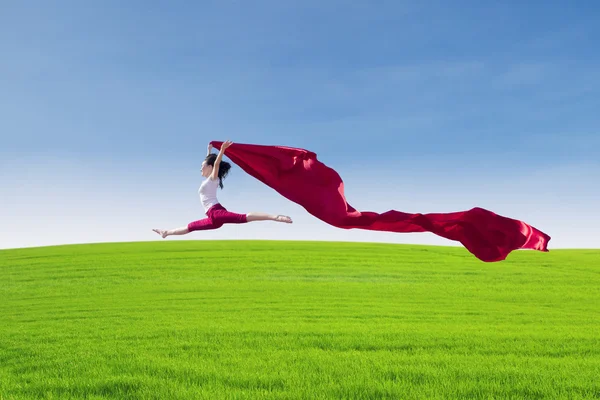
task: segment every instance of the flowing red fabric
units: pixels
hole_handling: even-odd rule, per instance
[[[310,214],[323,221],[338,228],[396,232],[399,233],[430,232],[445,238],[462,243],[465,248],[482,261],[491,262],[504,260],[511,251],[518,249],[530,249],[546,252],[550,236],[524,222],[499,215],[485,209],[477,207],[464,211],[445,213],[408,213],[392,210],[382,213],[367,211],[357,211],[346,200],[344,193],[344,184],[338,173],[318,160],[315,153],[304,149],[278,146],[233,143],[225,152],[226,156],[246,172],[273,189],[286,198],[304,207]],[[212,145],[220,150],[223,141],[211,141]]]

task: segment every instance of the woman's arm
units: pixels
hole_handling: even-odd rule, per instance
[[[210,155],[213,147],[212,144],[209,143],[207,149],[207,156]]]
[[[219,166],[225,151],[232,143],[232,142],[228,140],[222,144],[221,148],[217,157],[214,164],[213,169],[211,176],[213,180],[218,178]]]

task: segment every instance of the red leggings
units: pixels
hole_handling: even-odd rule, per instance
[[[237,224],[246,223],[247,219],[246,214],[240,214],[227,211],[221,204],[216,204],[207,211],[208,218],[195,221],[188,224],[188,232],[203,230],[215,229],[219,228],[224,224],[230,223]]]

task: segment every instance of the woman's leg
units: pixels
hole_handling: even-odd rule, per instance
[[[209,218],[205,218],[200,220],[194,221],[190,223],[186,226],[170,230],[165,230],[153,229],[153,231],[159,234],[164,238],[171,235],[182,235],[187,234],[194,231],[202,230],[217,229],[223,224],[215,223]]]
[[[216,221],[209,217],[210,218],[206,218],[192,222],[188,224],[187,228],[190,232],[203,230],[207,230],[216,229],[222,226],[222,224],[217,221]]]
[[[279,222],[292,223],[292,219],[288,216],[280,215],[274,215],[265,213],[255,212],[251,212],[246,214],[246,218],[248,222],[270,220]]]
[[[183,227],[177,228],[174,229],[168,230],[153,229],[153,231],[165,238],[170,235],[182,235],[186,234],[190,232],[187,226]]]

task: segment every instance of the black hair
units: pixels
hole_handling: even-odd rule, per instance
[[[225,161],[221,160],[218,173],[219,183],[220,188],[223,189],[223,180],[227,175],[228,174],[230,169],[231,169],[231,164]],[[213,169],[217,156],[217,154],[212,153],[207,156],[205,160],[207,165],[213,166]]]

